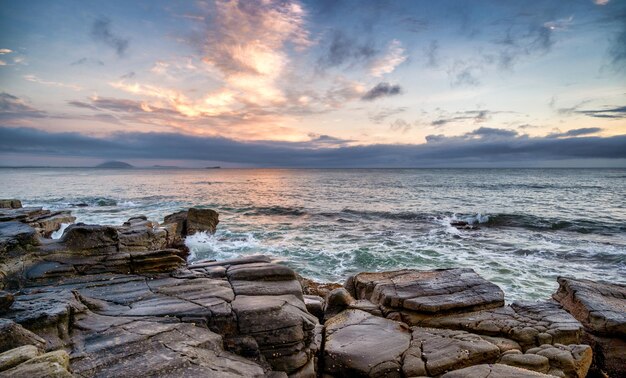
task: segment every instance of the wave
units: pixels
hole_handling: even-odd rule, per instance
[[[460,216],[454,215],[450,220],[459,220],[464,221],[470,224],[496,228],[503,227],[521,228],[540,231],[569,231],[587,234],[594,233],[604,234],[622,232],[626,231],[626,226],[619,224],[615,224],[584,219],[576,219],[566,220],[549,217],[541,217],[527,214],[503,213],[484,215],[480,214]]]
[[[343,215],[358,216],[362,218],[377,218],[397,220],[405,220],[409,221],[420,220],[427,220],[432,218],[432,214],[428,214],[424,213],[403,211],[399,212],[377,211],[353,210],[348,208],[344,208],[340,213],[322,213],[322,215],[329,216],[339,216]]]
[[[255,207],[251,208],[241,209],[244,213],[243,215],[250,216],[266,215],[267,216],[303,216],[309,213],[302,208],[296,207],[270,206],[268,207]]]

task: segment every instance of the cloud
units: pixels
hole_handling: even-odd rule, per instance
[[[9,54],[13,52],[13,51],[9,49],[3,48],[4,49],[0,49],[0,55]]]
[[[370,73],[375,77],[379,77],[392,72],[407,59],[407,56],[401,42],[398,40],[394,39],[388,45],[386,54],[384,56],[374,60],[370,66]]]
[[[397,131],[402,133],[406,133],[407,132],[411,129],[412,125],[406,121],[402,119],[398,118],[390,124],[390,129],[393,131]]]
[[[330,36],[330,41],[326,50],[318,59],[318,67],[325,68],[336,67],[344,65],[351,66],[355,64],[361,64],[369,61],[380,52],[374,46],[373,42],[369,41],[362,43],[352,38],[340,30],[333,30]]]
[[[257,166],[300,167],[413,167],[436,166],[505,166],[525,164],[530,166],[543,161],[559,161],[569,159],[584,161],[588,159],[626,159],[626,135],[607,137],[547,138],[533,138],[506,130],[482,128],[458,137],[429,136],[426,144],[414,145],[409,144],[395,145],[389,144],[319,147],[319,140],[298,143],[262,141],[252,142],[243,142],[217,137],[201,137],[170,133],[146,133],[126,132],[98,138],[74,133],[54,133],[28,128],[12,128],[0,127],[0,153],[43,154],[47,155],[125,159],[172,159],[227,162],[237,164],[253,164]],[[320,136],[322,141],[327,138]]]
[[[201,39],[200,45],[204,55],[203,59],[205,63],[221,72],[225,86],[220,92],[232,91],[237,102],[259,106],[279,105],[287,100],[280,86],[280,82],[287,70],[290,60],[287,49],[289,45],[299,51],[313,44],[305,27],[306,12],[298,1],[287,1],[269,0],[262,2],[244,1],[216,2],[209,11],[206,33]]]
[[[129,46],[129,39],[120,36],[113,33],[111,29],[111,20],[105,17],[100,17],[93,21],[91,32],[91,36],[95,41],[101,42],[114,49],[117,55],[121,57],[125,55]]]
[[[77,60],[69,64],[72,66],[83,65],[93,65],[104,66],[104,62],[100,60],[84,57],[82,58]]]
[[[405,111],[409,108],[405,107],[397,107],[395,108],[385,108],[375,113],[370,113],[369,116],[370,121],[376,124],[379,124],[389,117],[396,115]]]
[[[77,91],[79,91],[83,89],[79,86],[75,84],[70,84],[59,82],[45,80],[40,78],[35,75],[30,74],[28,75],[24,75],[23,78],[28,81],[48,86],[52,86],[64,88],[68,88]]]
[[[46,116],[46,113],[35,108],[26,103],[23,99],[5,92],[1,92],[0,95],[0,120],[19,120],[25,118],[42,118]]]
[[[438,67],[440,63],[439,51],[440,49],[439,42],[436,40],[432,40],[424,52],[427,60],[427,66],[432,67]]]
[[[452,123],[466,121],[472,121],[476,124],[482,123],[490,119],[493,114],[503,113],[499,111],[479,110],[471,110],[467,111],[456,112],[451,114],[444,114],[439,117],[431,122],[431,126],[440,127]]]
[[[609,3],[609,0],[594,0],[594,3],[597,5],[605,5]]]
[[[451,80],[451,84],[453,87],[466,86],[476,86],[480,85],[480,81],[477,76],[483,71],[483,65],[476,62],[462,60],[457,58],[447,72]]]
[[[379,98],[393,96],[398,95],[402,93],[402,89],[398,84],[393,85],[386,82],[381,82],[371,89],[364,94],[360,99],[367,101],[372,101]]]
[[[429,21],[425,19],[416,18],[411,16],[407,17],[404,17],[400,22],[407,30],[412,32],[417,33],[427,30],[429,26]]]
[[[570,137],[575,137],[593,134],[597,133],[603,130],[602,128],[596,127],[590,127],[588,128],[584,128],[574,129],[564,132],[552,133],[547,136],[550,137],[555,138]]]
[[[572,110],[577,113],[586,115],[592,117],[598,118],[621,119],[626,119],[626,106],[623,106],[610,108],[591,110],[577,110],[578,106]]]
[[[611,38],[608,52],[610,57],[613,68],[617,71],[621,71],[626,70],[626,11],[621,11],[621,13],[615,15],[612,21],[616,22],[619,26],[618,32]]]

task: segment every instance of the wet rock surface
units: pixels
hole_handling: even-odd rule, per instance
[[[42,237],[49,237],[54,232],[60,229],[63,223],[73,223],[76,218],[70,214],[72,213],[66,210],[56,211],[45,210],[39,207],[21,207],[21,202],[19,207],[4,207],[0,206],[0,222],[21,222],[29,225],[35,229]]]
[[[558,277],[559,288],[553,297],[578,320],[584,325],[584,331],[583,340],[594,348],[594,366],[613,377],[626,377],[626,285],[611,284],[606,282],[596,282],[588,280]]]
[[[311,282],[267,256],[253,255],[222,261],[203,260],[188,265],[184,237],[192,232],[214,232],[218,220],[216,212],[192,209],[168,216],[162,225],[137,215],[120,226],[70,225],[59,240],[51,240],[24,217],[0,222],[0,372],[0,376],[163,377],[217,376],[222,377],[319,377],[367,376],[378,377],[539,377],[544,376],[585,377],[595,354],[610,362],[611,349],[622,350],[623,286],[566,280],[553,300],[541,302],[516,302],[505,306],[501,290],[469,269],[419,270],[356,274],[343,285]],[[623,368],[612,364],[611,376],[624,376]]]
[[[345,286],[348,291],[357,299],[365,299],[382,307],[386,313],[397,312],[406,323],[414,324],[419,318],[427,318],[437,314],[464,312],[499,307],[504,304],[504,294],[498,286],[482,278],[471,269],[447,269],[445,270],[423,271],[407,270],[377,273],[360,273],[348,279]]]

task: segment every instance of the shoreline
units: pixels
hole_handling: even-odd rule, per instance
[[[223,376],[285,376],[300,377],[360,375],[365,376],[480,376],[487,374],[524,377],[558,375],[570,377],[601,376],[601,371],[620,377],[626,357],[626,285],[559,277],[559,288],[553,297],[539,302],[517,301],[505,305],[503,290],[467,268],[359,273],[347,278],[343,285],[313,282],[266,256],[254,255],[223,261],[201,260],[190,264],[184,238],[199,231],[215,233],[220,217],[214,210],[193,208],[166,216],[162,225],[150,221],[144,216],[133,217],[121,226],[70,225],[58,241],[47,238],[72,217],[71,213],[21,208],[19,201],[0,201],[4,211],[0,224],[2,262],[1,266],[0,327],[4,341],[0,345],[0,376],[36,371],[63,376],[115,375],[144,376],[146,371],[162,376],[196,375],[219,372]]]

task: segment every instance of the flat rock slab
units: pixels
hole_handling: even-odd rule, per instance
[[[564,310],[554,300],[545,302],[516,302],[509,306],[503,308],[480,311],[466,314],[450,315],[417,321],[420,325],[437,328],[456,329],[484,335],[507,338],[516,341],[523,349],[527,349],[545,344],[580,344],[583,327],[574,317]]]
[[[375,316],[360,310],[349,309],[326,321],[326,330],[324,354],[324,363],[325,373],[340,376],[400,377],[402,354],[409,348],[411,337],[409,330],[404,324],[387,319]]]
[[[541,377],[548,378],[554,378],[554,376],[523,369],[501,364],[483,364],[481,365],[477,365],[454,371],[445,374],[440,378],[493,378],[497,377],[516,378],[537,378]]]
[[[480,336],[461,331],[444,330],[428,328],[413,327],[411,346],[404,354],[403,365],[403,372],[405,376],[438,376],[448,371],[454,370],[477,364],[496,362],[500,354],[499,348],[495,345],[483,340]]]
[[[594,282],[589,280],[558,277],[559,288],[553,296],[566,309],[588,329],[593,333],[626,338],[626,285],[612,284],[601,282]]]
[[[504,293],[498,286],[484,279],[471,269],[450,269],[427,271],[406,270],[377,273],[360,273],[348,279],[345,286],[356,299],[367,299],[374,303],[395,311],[407,311],[428,316],[444,313],[457,313],[504,306]]]
[[[241,357],[223,350],[221,336],[205,328],[188,323],[182,323],[175,319],[116,317],[103,316],[86,311],[77,315],[75,320],[76,324],[72,337],[74,347],[71,354],[71,365],[76,376],[93,377],[109,377],[113,376],[136,377],[145,377],[148,372],[150,376],[169,377],[195,376],[246,377],[262,377],[265,373],[260,366]]]

